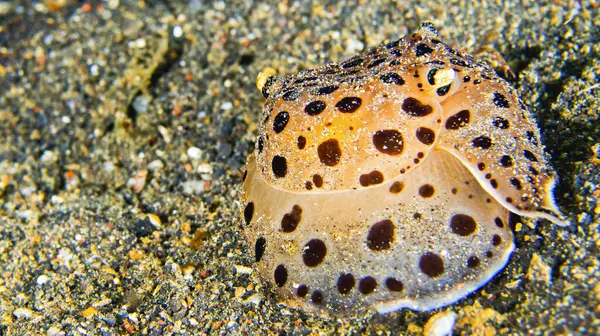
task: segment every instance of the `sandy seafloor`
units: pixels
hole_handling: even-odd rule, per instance
[[[82,1],[57,0],[36,2],[0,1],[0,335],[221,334],[421,334],[427,321],[436,313],[457,313],[456,335],[588,335],[600,333],[600,220],[600,124],[598,120],[600,89],[600,4],[594,1],[369,1],[329,3],[290,1]],[[242,167],[255,142],[257,119],[263,100],[255,86],[256,73],[269,66],[284,74],[351,57],[361,50],[405,35],[427,19],[437,24],[442,40],[469,52],[491,47],[503,55],[517,77],[510,80],[539,122],[544,142],[561,179],[556,191],[557,202],[574,223],[565,229],[547,222],[522,219],[515,227],[517,248],[505,270],[484,287],[452,306],[429,312],[402,311],[384,315],[369,312],[355,316],[315,315],[278,305],[271,291],[248,268],[254,260],[252,249],[240,236],[239,191]]]

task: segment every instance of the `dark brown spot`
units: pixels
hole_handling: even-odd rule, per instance
[[[510,167],[513,165],[513,161],[511,156],[507,155],[503,155],[500,159],[499,164],[503,167]]]
[[[261,137],[259,137],[257,142],[258,146],[258,149],[259,153],[262,153],[264,146],[264,139]]]
[[[489,137],[485,136],[480,136],[472,140],[472,146],[478,148],[484,149],[489,149],[492,145],[492,141]]]
[[[287,270],[284,265],[280,264],[276,268],[274,272],[274,276],[275,282],[276,283],[278,287],[283,287],[287,281],[288,277],[288,273]]]
[[[537,176],[539,173],[534,167],[530,166],[529,165],[528,169],[532,174]]]
[[[356,111],[360,107],[362,103],[362,99],[358,97],[344,97],[336,103],[336,107],[340,112],[345,113],[352,113]]]
[[[297,140],[297,145],[298,149],[304,149],[306,145],[306,138],[303,136],[299,136]]]
[[[315,174],[314,176],[313,174],[313,181],[314,185],[318,188],[321,188],[323,185],[323,179],[319,174]]]
[[[485,164],[483,162],[479,162],[477,166],[480,171],[486,170],[485,169]]]
[[[494,255],[492,251],[488,251],[485,253],[487,258],[492,258]]]
[[[436,92],[438,96],[442,96],[446,95],[449,91],[450,89],[452,84],[449,84],[438,88],[436,91]]]
[[[323,295],[321,291],[317,290],[316,290],[312,292],[311,297],[311,302],[315,304],[321,304],[323,300]]]
[[[421,186],[418,191],[419,195],[424,198],[429,198],[433,196],[435,191],[434,187],[432,185],[428,184],[425,184]]]
[[[445,127],[450,130],[456,130],[462,127],[467,126],[470,120],[470,111],[468,110],[462,110],[449,117],[446,121]]]
[[[419,44],[418,43],[415,49],[415,53],[417,57],[423,56],[429,54],[433,52],[433,49],[427,45],[422,43]]]
[[[497,92],[494,92],[493,95],[493,101],[496,106],[502,108],[509,108],[510,106],[508,101],[505,96]]]
[[[426,145],[430,145],[434,143],[435,141],[435,132],[432,130],[428,128],[424,127],[419,127],[416,131],[416,136],[419,141]]]
[[[427,252],[421,256],[419,263],[419,267],[422,272],[431,278],[437,277],[443,274],[444,270],[444,264],[442,258],[436,254],[431,252]]]
[[[289,120],[289,113],[285,111],[282,111],[277,114],[274,119],[273,124],[273,129],[277,134],[282,132],[285,128]]]
[[[475,220],[470,216],[463,214],[455,214],[450,220],[450,226],[453,233],[464,237],[468,236],[474,233],[476,229],[477,225]]]
[[[492,244],[495,246],[497,246],[501,244],[502,243],[502,239],[501,236],[500,236],[496,234],[492,238]]]
[[[509,181],[510,181],[511,185],[513,185],[517,190],[521,190],[522,189],[522,185],[520,181],[520,180],[516,179],[518,178],[511,177]]]
[[[498,187],[498,184],[496,180],[495,179],[491,179],[490,182],[491,186],[495,189],[499,188]]]
[[[433,112],[432,106],[423,103],[415,98],[409,97],[404,100],[402,105],[402,109],[407,113],[412,116],[418,117],[422,117],[427,115]]]
[[[277,78],[276,76],[270,76],[265,83],[262,89],[262,93],[265,99],[269,97],[269,93],[268,91],[271,86],[276,82]]]
[[[385,281],[386,286],[390,291],[399,292],[403,290],[403,283],[400,281],[394,278],[390,277],[391,278],[387,278]]]
[[[390,186],[389,190],[390,192],[395,194],[399,193],[403,190],[404,186],[405,185],[401,182],[397,181]]]
[[[365,187],[382,183],[384,181],[384,177],[382,173],[376,170],[374,170],[367,174],[364,174],[360,175],[359,181],[361,185],[361,186]]]
[[[502,220],[498,217],[497,216],[494,220],[495,223],[497,227],[502,228],[504,227],[504,224]]]
[[[397,41],[393,41],[385,45],[385,48],[388,49],[393,49],[398,47],[400,42],[399,40],[395,40]]]
[[[306,189],[308,190],[312,190],[313,186],[313,185],[310,181],[306,181],[305,186]]]
[[[249,202],[246,206],[244,210],[244,218],[247,225],[249,225],[253,217],[254,211],[254,204],[253,202]]]
[[[419,220],[422,219],[422,215],[421,214],[417,212],[417,213],[414,214],[413,217],[415,220]]]
[[[264,254],[266,247],[266,242],[265,238],[261,237],[260,237],[256,240],[255,245],[255,258],[256,262],[259,262],[262,258]]]
[[[276,155],[272,160],[272,170],[274,174],[277,178],[282,178],[283,176],[284,178],[287,173],[287,161],[284,157]]]
[[[526,134],[530,142],[536,146],[538,145],[538,140],[534,132],[532,131],[527,131]]]
[[[341,68],[346,69],[350,68],[355,67],[362,64],[364,60],[360,58],[355,58],[357,59],[352,59],[341,64]]]
[[[491,179],[492,176],[491,173],[486,173],[485,176],[486,179]]]
[[[372,293],[376,288],[377,286],[377,281],[373,278],[374,277],[368,276],[361,279],[358,286],[359,292],[365,295]]]
[[[372,68],[377,66],[384,62],[385,62],[386,59],[385,58],[381,58],[379,59],[378,59],[374,61],[367,66],[367,68]]]
[[[399,131],[395,130],[381,130],[374,133],[372,138],[374,146],[381,152],[388,155],[392,155],[392,156],[401,154],[403,150],[403,140],[402,135]]]
[[[355,284],[355,279],[353,275],[349,273],[346,273],[339,276],[337,282],[337,287],[340,294],[344,295],[348,293],[354,288]]]
[[[292,232],[296,229],[301,220],[302,210],[301,206],[295,205],[294,205],[291,212],[284,215],[281,221],[281,227],[282,231],[287,233]]]
[[[372,225],[369,231],[367,238],[367,245],[371,250],[376,251],[380,251],[390,249],[391,245],[394,240],[394,225],[390,219],[386,219],[376,223]]]
[[[457,59],[455,58],[451,58],[449,62],[457,66],[466,67],[467,65],[467,63],[463,60]],[[463,80],[464,82],[468,82],[470,79],[470,77],[469,76],[465,76]]]
[[[471,77],[470,79],[470,76],[466,75],[468,76],[464,76],[463,81],[464,82],[466,83],[470,81]],[[451,61],[452,63],[452,60]]]
[[[509,121],[504,118],[498,116],[494,116],[496,117],[493,117],[492,124],[496,127],[501,129],[505,129],[509,128]]]
[[[452,194],[456,195],[458,191],[457,188],[452,188],[451,190]]]
[[[326,107],[326,103],[325,102],[320,100],[316,100],[311,102],[306,105],[304,109],[305,113],[311,116],[315,116],[323,112]]]
[[[297,99],[300,95],[299,91],[291,90],[290,91],[286,91],[282,96],[282,99],[286,101],[292,101]]]
[[[317,149],[319,158],[322,163],[328,166],[334,166],[338,164],[342,153],[339,144],[337,140],[332,138],[325,141],[320,144]]]
[[[474,256],[472,256],[468,258],[467,263],[467,267],[470,268],[475,268],[479,266],[480,265],[480,261],[478,257]]]
[[[385,74],[380,76],[380,78],[384,83],[388,84],[392,84],[401,85],[405,84],[405,80],[399,75],[395,73],[391,72]]]
[[[480,79],[476,79],[472,82],[475,84],[476,84],[476,85],[481,83],[481,80]]]
[[[525,157],[526,158],[531,161],[534,162],[538,162],[538,160],[536,156],[530,151],[528,150],[524,150],[523,153]]]
[[[296,294],[300,297],[305,297],[308,293],[308,287],[306,285],[302,284],[298,286],[296,290]]]
[[[245,181],[247,177],[247,170],[245,170],[243,174],[242,181],[242,182],[246,182]]]
[[[513,201],[513,199],[509,197],[508,197],[505,199],[507,203],[512,203]]]
[[[318,89],[315,93],[318,95],[325,95],[330,94],[334,92],[338,89],[338,86],[334,85],[330,85],[332,86],[326,86]]]
[[[437,68],[432,68],[432,69],[428,71],[427,76],[427,80],[430,85],[435,85],[435,75],[439,69]]]
[[[311,76],[307,77],[302,77],[293,82],[296,84],[302,84],[302,83],[315,81],[315,80],[319,78],[316,76]]]
[[[417,155],[418,158],[421,159],[424,157],[424,153],[422,152],[418,152]]]
[[[327,253],[327,249],[325,244],[322,240],[318,239],[312,239],[304,246],[303,251],[303,260],[305,265],[309,267],[315,267],[322,263]]]

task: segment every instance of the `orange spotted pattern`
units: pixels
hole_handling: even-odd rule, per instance
[[[559,225],[568,223],[555,205],[552,194],[556,175],[548,163],[535,122],[513,89],[485,64],[439,41],[433,25],[423,24],[420,30],[399,40],[377,47],[340,64],[332,64],[286,77],[265,76],[258,86],[266,100],[262,115],[255,152],[249,159],[243,185],[245,235],[252,244],[259,274],[274,287],[279,299],[292,306],[346,311],[369,307],[384,313],[404,308],[428,310],[452,303],[480,287],[505,266],[514,247],[508,216],[511,212],[524,216],[547,219]]]

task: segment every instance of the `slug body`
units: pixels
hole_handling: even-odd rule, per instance
[[[512,212],[523,216],[544,218],[563,226],[567,222],[554,203],[552,192],[556,175],[547,162],[535,121],[510,86],[486,65],[442,43],[431,25],[424,25],[419,31],[389,44],[377,47],[340,64],[331,64],[282,78],[271,76],[259,83],[266,100],[255,152],[249,159],[243,185],[245,235],[253,247],[260,276],[274,285],[278,298],[292,306],[346,310],[369,307],[383,313],[400,309],[429,310],[455,302],[483,285],[505,266],[514,247],[508,216]]]

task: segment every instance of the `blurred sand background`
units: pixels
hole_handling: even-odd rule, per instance
[[[588,334],[600,333],[600,220],[600,84],[600,5],[595,1],[330,1],[87,1],[51,0],[43,1],[0,1],[0,335],[227,334],[378,334],[419,335],[433,314],[457,313],[457,335]],[[359,316],[313,315],[278,305],[268,287],[252,272],[253,250],[241,237],[238,196],[243,163],[255,144],[257,117],[263,103],[254,83],[258,72],[269,66],[284,75],[332,61],[341,61],[365,49],[405,35],[426,20],[436,23],[443,41],[472,53],[486,47],[500,52],[517,76],[510,80],[537,119],[549,153],[561,179],[556,191],[557,201],[574,222],[568,229],[523,219],[515,226],[517,248],[507,268],[480,290],[460,302],[437,311],[421,313],[406,310],[386,315],[368,313]]]

